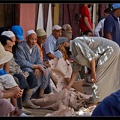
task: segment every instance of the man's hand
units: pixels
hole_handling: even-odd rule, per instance
[[[22,97],[23,93],[23,90],[19,89],[21,90],[17,93],[18,94],[13,97],[18,98]]]
[[[22,72],[19,74],[22,74],[25,78],[26,80],[27,76]]]
[[[48,61],[44,62],[43,61],[44,66],[48,67],[46,68],[51,67]]]
[[[91,73],[91,81],[94,83],[98,82],[96,80],[96,73]]]
[[[45,68],[41,67],[43,66],[37,65],[38,66],[35,70],[35,74],[37,79],[40,75],[40,69],[43,73],[45,77],[46,76],[46,72]]]
[[[39,78],[40,76],[40,69],[35,69],[35,74],[36,78]]]
[[[64,86],[63,89],[68,89],[69,91],[70,87],[68,86]]]
[[[12,87],[11,91],[13,95],[14,98],[17,98],[22,97],[23,91],[24,90],[22,90],[17,86],[13,88]]]
[[[43,73],[45,77],[46,76],[46,72],[45,68],[41,67],[40,68]]]

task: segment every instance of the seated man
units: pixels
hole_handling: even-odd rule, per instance
[[[12,53],[11,53],[7,51],[5,51],[5,50],[1,43],[0,44],[0,73],[1,71],[0,80],[0,90],[3,92],[5,92],[5,90],[13,90],[13,91],[17,89],[18,89],[17,93],[21,95],[20,96],[15,98],[13,97],[12,96],[11,101],[12,105],[14,100],[15,102],[16,98],[17,98],[21,97],[23,92],[18,86],[14,79],[12,75],[8,74],[7,75],[3,68],[4,64],[10,60],[11,60],[13,56]],[[17,111],[19,115],[22,114],[20,110],[16,107]],[[15,107],[15,104],[14,105]]]
[[[64,37],[68,38],[69,41],[72,40],[72,36],[73,34],[71,25],[67,24],[64,24],[62,27],[62,37]],[[69,56],[71,56],[71,52],[69,51],[69,47],[67,47],[65,48],[70,61],[72,61],[71,57]]]
[[[5,63],[11,60],[13,56],[12,53],[11,53],[7,51],[6,52],[4,48],[1,43],[0,41],[0,74],[1,72],[0,77],[0,90],[8,89],[14,87],[18,86],[16,82],[15,82],[13,78],[10,74],[6,74],[6,73],[3,68]]]
[[[22,115],[26,116],[25,115],[24,113],[20,114],[17,110],[16,112],[17,109],[11,104],[9,100],[6,99],[11,98],[13,98],[11,97],[18,98],[21,96],[21,92],[19,92],[19,88],[16,87],[10,90],[5,90],[1,91],[0,89],[0,115],[1,117],[5,117],[9,115],[10,116],[24,116]]]
[[[28,72],[34,72],[38,83],[38,86],[34,88],[34,92],[32,93],[36,92],[36,91],[40,86],[39,98],[43,97],[45,88],[47,87],[50,82],[50,78],[48,69],[46,69],[46,68],[41,61],[40,56],[40,55],[37,45],[36,47],[37,40],[37,36],[35,32],[33,31],[35,30],[30,30],[28,31],[27,32],[26,37],[26,41],[21,41],[16,48],[16,55],[15,60],[20,66],[23,71]],[[26,105],[27,107],[27,103],[25,103]]]
[[[27,114],[31,114],[31,112],[23,108],[22,103],[22,98],[28,103],[29,103],[29,107],[35,109],[40,107],[36,106],[30,102],[30,97],[32,96],[33,88],[35,88],[37,85],[37,81],[35,77],[33,72],[26,73],[20,69],[20,67],[15,61],[14,57],[8,62],[10,63],[6,62],[10,65],[9,66],[8,68],[5,66],[5,68],[6,68],[9,69],[9,73],[12,75],[13,75],[14,78],[17,83],[22,90],[24,90],[23,95],[21,99],[20,97],[17,101],[19,109],[20,109]],[[12,40],[16,41],[16,39],[14,33],[11,31],[3,31],[5,32],[1,33],[5,35],[0,35],[0,40],[4,47],[6,51],[12,52],[13,44],[14,43],[14,46],[16,42],[12,42],[10,40],[14,41]],[[8,37],[12,39],[7,39]]]
[[[36,31],[37,37],[37,43],[36,44],[38,47],[40,54],[41,61],[45,67],[46,66],[48,68],[50,66],[48,61],[43,61],[43,53],[42,46],[45,41],[46,41],[47,34],[43,29],[39,29]],[[49,94],[51,91],[51,89],[50,82],[45,90],[45,94]]]
[[[47,37],[47,33],[42,29],[38,29],[36,32],[37,36],[37,41],[36,46],[37,44],[40,54],[40,56],[41,60],[46,67],[49,67],[49,62],[48,61],[44,62],[43,59],[43,53],[42,46],[44,42],[45,42]]]
[[[67,24],[64,24],[62,27],[62,36],[65,37],[66,35],[66,33],[71,33],[72,35],[73,31],[72,33],[72,29],[71,25]],[[71,34],[71,38],[72,40],[72,36]]]
[[[0,115],[1,117],[4,117],[6,116],[15,110],[15,107],[6,99],[3,98],[3,92],[0,90]],[[5,109],[5,108],[7,108]],[[8,109],[6,110],[6,109]]]
[[[54,50],[56,46],[56,42],[59,37],[61,37],[62,33],[62,27],[58,25],[54,25],[52,28],[52,33],[46,40],[43,44],[43,60],[46,61],[53,59],[56,57],[58,57],[58,58],[62,56],[60,52],[61,51],[57,51],[55,52]]]

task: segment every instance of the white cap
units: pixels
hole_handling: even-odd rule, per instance
[[[15,34],[11,31],[4,31],[0,34],[3,35],[4,35],[10,38],[15,36]]]
[[[52,28],[52,30],[61,30],[62,28],[62,27],[58,25],[54,25]]]
[[[26,34],[26,37],[30,35],[31,34],[35,34],[37,33],[33,30],[28,30]]]

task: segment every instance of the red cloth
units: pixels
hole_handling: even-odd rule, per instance
[[[89,9],[86,7],[88,6],[82,5],[80,12],[81,15],[80,26],[81,31],[83,32],[87,30],[89,30],[85,24],[84,21],[84,17],[87,17],[88,19],[89,25],[90,23],[91,28],[93,28],[93,25],[91,21]]]

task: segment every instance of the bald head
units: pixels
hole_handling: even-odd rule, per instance
[[[64,24],[62,27],[62,35],[63,37],[67,37],[69,41],[70,40],[72,39],[72,27],[68,24]]]
[[[72,28],[69,24],[65,24],[62,26],[62,30],[65,31],[72,33]]]

